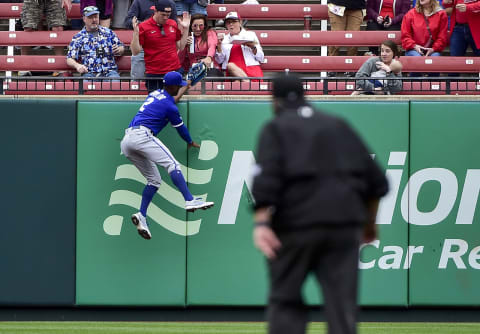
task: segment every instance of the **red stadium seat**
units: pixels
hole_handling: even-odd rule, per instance
[[[0,19],[20,18],[21,10],[22,12],[23,3],[0,3]],[[70,18],[81,18],[82,16],[80,12],[80,4],[72,4],[72,10],[66,14]]]
[[[34,82],[32,81],[17,81],[11,82],[5,83],[3,88],[6,95],[78,95],[79,91],[79,82],[47,81]]]
[[[212,4],[207,7],[208,18],[213,19],[223,19],[228,12],[234,11],[238,12],[242,19],[273,20],[279,20],[288,19],[292,20],[297,19],[302,19],[306,16],[310,16],[314,19],[328,19],[328,8],[326,5],[314,4],[262,4],[258,5],[226,4]]]
[[[357,56],[353,57],[343,56],[330,56],[326,57],[318,56],[267,56],[261,68],[265,71],[284,71],[286,68],[293,72],[319,72],[324,71],[347,72],[356,72],[360,67],[369,57],[363,56]],[[433,72],[480,73],[480,58],[472,57],[401,57],[404,72]],[[8,56],[2,55],[0,58],[0,71],[25,71],[29,70],[40,71],[51,71],[72,70],[66,63],[66,57],[60,56]],[[117,59],[117,64],[120,71],[130,71],[130,56],[122,56]]]
[[[416,82],[405,82],[403,85],[403,90],[399,94],[403,95],[420,94],[437,95],[445,95],[446,86],[446,82],[423,82],[420,81]]]
[[[215,19],[224,18],[227,13],[231,11],[237,11],[243,19],[274,20],[292,19],[303,20],[304,16],[312,16],[313,19],[328,19],[328,13],[327,6],[318,4],[279,4],[257,5],[227,4],[212,4],[207,7],[208,18]],[[23,3],[0,3],[0,19],[20,18]],[[70,18],[81,18],[80,8],[80,4],[72,4],[72,10],[66,14]]]
[[[391,39],[400,44],[400,31],[293,31],[255,30],[262,46],[314,46],[327,45],[350,46],[375,46],[387,39]],[[32,32],[18,31],[11,32],[7,31],[0,31],[0,45],[11,45],[34,46],[39,45],[68,46],[71,40],[76,31],[62,31],[58,32],[48,31],[36,31]],[[115,31],[120,39],[125,45],[129,45],[131,41],[133,32],[130,30],[119,30]]]
[[[18,94],[39,95],[78,95],[80,91],[79,88],[79,81],[74,81],[70,82],[66,81],[16,81],[6,83],[3,88],[6,95]],[[83,83],[83,90],[82,94],[87,95],[134,95],[145,94],[147,90],[144,82],[104,82],[85,80]]]

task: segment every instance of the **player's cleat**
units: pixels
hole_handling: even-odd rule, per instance
[[[200,198],[194,198],[194,199],[190,201],[186,201],[186,203],[185,207],[188,212],[193,212],[198,209],[202,209],[205,210],[214,206],[214,202],[206,202],[204,201]]]
[[[151,233],[150,233],[146,219],[139,211],[138,213],[134,214],[133,214],[131,218],[133,223],[136,227],[138,232],[143,238],[148,240],[151,239]]]

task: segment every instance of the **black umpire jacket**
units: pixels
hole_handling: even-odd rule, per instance
[[[279,113],[262,129],[257,149],[257,167],[252,190],[256,208],[273,206],[274,210],[272,228],[277,231],[297,229],[304,227],[312,227],[318,224],[364,224],[368,216],[367,202],[371,199],[378,199],[387,193],[388,186],[385,176],[371,157],[363,142],[345,121],[337,117],[316,111],[308,103],[302,102],[291,108]]]

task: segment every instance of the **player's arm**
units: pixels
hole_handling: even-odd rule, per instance
[[[132,54],[132,55],[136,56],[137,55],[143,50],[141,44],[140,46],[139,29],[139,24],[136,17],[133,17],[132,21],[133,31],[133,35],[132,40],[130,46]]]
[[[180,115],[177,107],[175,106],[176,107],[170,109],[167,114],[168,119],[172,125],[177,131],[181,138],[187,142],[188,146],[188,148],[192,147],[196,147],[199,148],[200,146],[192,140],[191,136]]]
[[[191,86],[191,81],[189,80],[187,80],[187,85],[180,88],[176,96],[174,96],[175,103],[178,103],[181,98]]]
[[[183,121],[181,125],[176,127],[174,126],[179,134],[187,143],[189,148],[193,147],[200,148],[200,145],[193,141],[187,128],[183,123]]]

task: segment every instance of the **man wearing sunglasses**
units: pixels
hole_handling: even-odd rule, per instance
[[[130,46],[134,57],[143,50],[145,61],[145,75],[147,79],[147,88],[149,92],[163,88],[163,77],[167,72],[180,70],[181,66],[177,53],[178,50],[183,50],[187,42],[188,34],[188,28],[190,24],[190,13],[184,13],[180,24],[180,29],[175,21],[169,18],[173,9],[169,1],[165,0],[160,0],[155,3],[154,9],[154,13],[151,18],[139,24],[136,17],[132,18],[133,34],[132,41]]]
[[[115,56],[121,56],[124,51],[124,47],[122,43],[114,32],[108,28],[101,26],[99,16],[100,11],[97,7],[93,6],[84,7],[83,14],[83,19],[85,26],[81,31],[74,35],[68,49],[67,60],[68,65],[73,68],[84,77],[120,77],[115,60]]]

